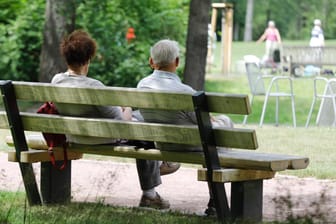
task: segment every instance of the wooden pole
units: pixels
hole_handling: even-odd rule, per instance
[[[212,63],[213,63],[211,59],[212,59],[212,55],[215,53],[212,50],[213,43],[214,39],[213,37],[207,37],[210,38],[210,42],[208,44],[207,62],[207,70],[210,71],[211,71]],[[212,7],[214,8],[212,8],[211,26],[211,35],[213,35],[214,34],[216,30],[217,12],[217,8]]]
[[[233,14],[233,5],[229,3],[213,3],[212,6],[212,11],[211,26],[212,32],[215,31],[216,23],[217,11],[218,9],[222,9],[222,47],[221,60],[222,64],[221,71],[223,74],[227,74],[230,72],[231,66],[232,46]],[[212,55],[213,53],[211,48],[208,51],[208,60]]]
[[[222,37],[222,52],[223,57],[222,68],[222,72],[223,74],[227,74],[230,72],[231,66],[232,46],[232,40],[233,20],[233,12],[232,5],[227,4],[226,8],[223,12],[223,23],[221,24],[224,24],[222,32],[224,34]]]

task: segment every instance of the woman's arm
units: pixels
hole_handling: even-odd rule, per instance
[[[264,31],[264,32],[257,41],[259,43],[265,40],[267,35],[266,32],[267,34],[267,30]]]

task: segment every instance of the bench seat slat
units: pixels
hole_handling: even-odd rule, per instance
[[[41,102],[49,101],[67,103],[83,104],[104,105],[130,106],[134,108],[148,108],[174,110],[194,111],[191,94],[181,93],[174,93],[162,91],[131,88],[112,87],[96,88],[84,88],[76,87],[71,88],[61,87],[48,83],[38,83],[14,82],[14,86],[17,99]],[[234,114],[250,114],[251,110],[249,102],[248,95],[244,94],[228,94],[206,93],[210,112]]]
[[[34,131],[54,133],[64,133],[91,136],[95,136],[120,139],[139,139],[151,141],[166,142],[173,142],[182,144],[197,145],[201,145],[198,129],[196,125],[183,126],[179,125],[160,124],[137,122],[128,122],[109,119],[81,118],[76,118],[61,116],[31,113],[21,113],[24,129],[28,131]],[[216,128],[215,131],[216,142],[218,146],[245,149],[255,149],[258,147],[255,130],[243,129]],[[0,128],[8,128],[8,123],[5,122],[4,113],[0,114]],[[96,122],[100,122],[98,126]]]
[[[90,145],[72,144],[67,151],[72,152],[110,156],[155,160],[173,161],[178,162],[204,165],[204,157],[202,152],[181,152],[165,151],[154,149],[145,150],[143,149],[139,149],[135,150],[134,147],[126,146]],[[270,171],[282,171],[288,169],[303,169],[307,167],[308,163],[306,162],[306,158],[298,157],[292,158],[285,156],[270,154],[256,155],[253,157],[243,152],[227,153],[221,153],[219,156],[220,164],[225,167],[244,169],[250,169]],[[301,166],[297,166],[295,167],[291,166],[292,160],[300,162]],[[263,160],[259,159],[263,156]]]
[[[28,163],[43,162],[50,161],[49,151],[45,150],[28,150],[30,151],[25,151],[21,152],[21,162]],[[68,160],[73,160],[80,159],[84,156],[83,155],[82,153],[74,152],[67,152]],[[64,154],[62,150],[54,150],[54,154],[56,162],[57,161],[63,161],[64,159]],[[13,162],[18,162],[15,151],[9,151],[8,154],[8,161]]]
[[[212,177],[214,182],[226,183],[227,182],[248,181],[253,180],[270,179],[274,177],[275,176],[275,172],[271,171],[251,170],[235,169],[222,169],[218,170],[213,170],[213,174]],[[207,169],[205,168],[200,168],[202,169],[198,169],[198,180],[201,181],[207,181]]]
[[[309,159],[306,157],[282,154],[270,153],[255,152],[251,153],[245,150],[227,150],[224,152],[219,152],[219,157],[223,159],[221,159],[221,163],[226,164],[230,167],[235,163],[239,163],[239,166],[245,167],[247,169],[254,169],[255,164],[262,163],[266,163],[269,170],[277,171],[284,170],[283,167],[287,167],[284,169],[305,169],[309,163]],[[224,158],[228,158],[227,160]]]
[[[265,153],[261,153],[253,152],[253,154],[245,153],[248,151],[226,150],[226,152],[219,154],[220,164],[224,167],[261,170],[274,171],[282,171],[288,169],[303,169],[307,167],[309,162],[308,158]],[[87,154],[114,155],[124,157],[129,157],[141,159],[147,159],[179,162],[188,163],[205,164],[203,153],[191,152],[190,153],[184,152],[177,152],[158,150],[155,149],[151,150],[135,150],[128,147],[123,147],[99,146],[79,145],[76,144],[71,146],[69,150],[76,152],[89,153]]]
[[[268,153],[251,152],[244,150],[223,150],[223,152],[219,152],[219,157],[221,166],[226,167],[257,170],[276,171],[281,171],[287,169],[303,169],[307,167],[309,163],[308,158],[296,156]],[[187,163],[204,164],[204,158],[203,153],[192,152],[188,153],[184,152],[161,151],[156,149],[146,150],[140,149],[135,151],[134,147],[127,146],[123,147],[119,146],[101,145],[91,145],[71,144],[69,151],[81,153],[95,154],[111,156],[128,157],[132,158],[145,159],[172,161]],[[41,135],[30,135],[27,139],[29,148],[46,150],[47,148],[46,144]],[[6,139],[8,145],[13,144],[12,140],[10,137]]]

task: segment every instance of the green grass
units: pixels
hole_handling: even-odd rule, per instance
[[[279,120],[280,126],[275,128],[275,103],[274,99],[268,104],[264,121],[264,126],[261,128],[258,127],[264,99],[262,96],[255,98],[252,108],[252,113],[248,118],[248,127],[256,128],[259,145],[258,151],[299,155],[310,157],[310,164],[306,170],[279,172],[282,174],[287,174],[296,175],[302,177],[311,177],[332,179],[336,179],[336,169],[334,165],[336,161],[336,155],[332,141],[336,133],[336,128],[320,127],[316,127],[315,122],[319,105],[319,100],[314,109],[309,128],[304,128],[313,97],[313,79],[309,78],[294,78],[293,85],[295,97],[296,109],[297,128],[292,128],[292,120],[291,105],[289,100],[281,99],[280,104]],[[218,66],[211,71],[211,74],[207,74],[206,91],[227,93],[250,94],[247,78],[245,74],[239,74],[234,72],[228,75],[219,74]],[[234,42],[232,52],[232,67],[234,71],[235,61],[242,60],[245,54],[253,54],[258,56],[262,56],[264,52],[264,44],[257,44],[254,42]],[[233,119],[237,126],[240,126],[243,120],[243,116],[235,115],[228,115]],[[303,41],[283,41],[287,45],[308,45]],[[219,53],[220,47],[217,46],[216,59],[219,65]],[[331,41],[327,41],[326,45],[336,45],[335,39]],[[288,89],[287,84],[281,84],[280,88]],[[318,85],[320,91],[322,86]]]
[[[82,202],[81,203],[75,202],[65,205],[32,206],[31,207],[27,205],[24,193],[20,192],[0,192],[0,200],[1,204],[0,209],[0,224],[19,224],[24,223],[41,224],[50,223],[83,224],[128,224],[126,223],[139,224],[166,223],[183,224],[211,224],[218,223],[215,217],[207,217],[168,211],[162,211],[124,207],[118,207],[107,205],[102,201],[98,201],[94,203]],[[268,223],[281,224],[288,224],[313,223],[311,219],[317,217],[309,215],[306,217],[289,217],[287,221],[263,222],[264,224]],[[237,221],[233,222],[225,222],[229,224],[248,224],[254,222],[248,222]],[[287,204],[283,204],[286,209]]]
[[[297,126],[305,126],[306,121],[313,97],[313,80],[308,78],[295,78],[293,81],[293,87],[295,96],[296,112]],[[238,77],[217,78],[209,78],[206,83],[206,91],[227,93],[248,94],[251,98],[247,78],[244,76],[236,76]],[[281,125],[292,125],[292,120],[291,103],[289,99],[281,98],[279,106],[279,121]],[[255,96],[252,108],[252,114],[248,118],[248,123],[259,123],[261,113],[264,100],[264,96]],[[267,106],[264,123],[269,124],[275,124],[275,99],[271,97]],[[311,124],[314,125],[314,120],[316,119],[318,107],[318,102],[314,108]],[[235,122],[241,123],[244,116],[232,116]],[[287,83],[281,83],[280,88],[287,90],[288,88]]]
[[[257,151],[277,153],[295,155],[306,156],[310,159],[310,163],[307,169],[301,170],[292,170],[280,172],[278,174],[284,174],[293,175],[301,177],[313,177],[321,179],[336,179],[336,169],[334,165],[336,162],[336,154],[333,140],[336,135],[336,128],[323,128],[315,127],[307,128],[277,127],[266,125],[261,128],[253,126],[256,130],[259,145],[259,149]]]
[[[216,223],[215,219],[192,215],[184,214],[176,212],[162,212],[151,210],[147,210],[136,208],[117,207],[107,205],[102,202],[90,203],[71,203],[67,205],[39,206],[25,207],[25,198],[24,193],[0,192],[0,199],[1,203],[0,210],[0,224],[31,223],[35,224],[54,223],[81,224],[85,223],[96,224],[114,224],[137,223],[141,224],[152,223],[188,223],[192,224],[201,223]]]

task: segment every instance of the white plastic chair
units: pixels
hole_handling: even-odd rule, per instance
[[[316,77],[314,80],[314,94],[313,99],[307,119],[305,127],[308,127],[310,122],[311,116],[317,99],[321,99],[321,102],[316,121],[316,124],[320,126],[335,126],[336,124],[336,79],[334,78],[328,80],[327,78],[321,77]],[[318,88],[318,83],[324,83],[324,88],[323,93],[319,93]]]
[[[276,112],[275,116],[276,124],[277,126],[279,123],[279,97],[291,97],[292,114],[293,126],[296,127],[295,104],[293,89],[292,78],[288,76],[279,76],[267,75],[263,74],[259,66],[258,65],[258,61],[256,56],[248,55],[244,57],[247,75],[252,96],[250,103],[252,107],[253,101],[255,96],[264,96],[264,102],[261,116],[259,126],[261,127],[263,124],[266,109],[269,97],[276,97]],[[287,82],[290,88],[289,92],[279,92],[279,81]],[[269,85],[266,90],[264,80],[266,78],[271,79]],[[246,124],[248,116],[246,115],[244,118],[243,124]]]

